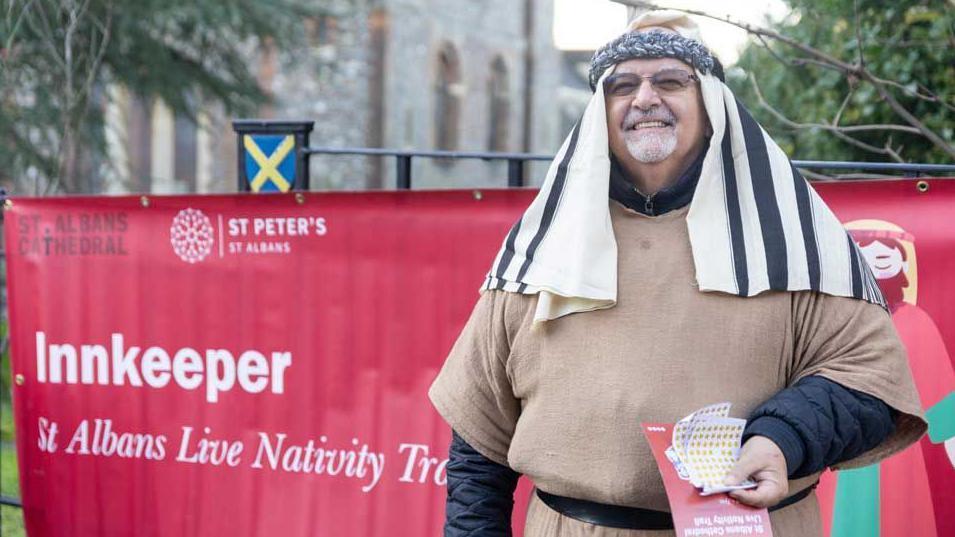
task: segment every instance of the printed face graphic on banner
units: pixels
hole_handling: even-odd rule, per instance
[[[880,288],[891,306],[903,303],[916,304],[917,296],[917,277],[914,236],[896,224],[880,220],[868,219],[849,222],[845,226],[856,243],[878,281]]]
[[[889,245],[879,240],[875,240],[860,249],[861,250],[867,262],[872,269],[877,279],[882,280],[891,278],[895,276],[900,272],[907,269],[907,264],[903,258],[903,253],[901,248],[896,241],[886,241]]]
[[[948,495],[955,465],[955,372],[940,327],[929,312],[916,304],[918,283],[914,234],[895,224],[884,220],[867,219],[851,221],[845,225],[873,272],[889,306],[895,327],[908,355],[908,360],[928,425],[928,434],[925,440],[903,452],[872,466],[837,474],[836,492],[831,491],[833,474],[827,474],[818,489],[823,496],[835,493],[832,537],[848,537],[868,533],[867,528],[873,528],[883,536],[922,535],[929,537],[953,534]],[[867,506],[855,499],[873,488],[872,475],[883,498],[881,504]],[[904,491],[905,510],[895,510],[887,505],[901,502],[903,498],[898,491]],[[925,302],[931,303],[938,291],[925,293]],[[930,238],[925,245],[932,247]]]

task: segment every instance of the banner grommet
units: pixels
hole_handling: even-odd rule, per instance
[[[919,180],[916,185],[917,189],[920,193],[924,193],[928,191],[929,189],[929,185],[928,181],[923,180]]]

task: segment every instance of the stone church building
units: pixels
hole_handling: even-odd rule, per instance
[[[259,119],[312,120],[311,147],[379,147],[396,149],[524,152],[554,154],[563,138],[559,87],[561,83],[561,59],[552,39],[553,0],[328,0],[322,3],[328,14],[303,21],[308,44],[300,50],[275,51],[266,44],[250,45],[249,58],[263,89],[273,97],[273,102],[258,112]],[[230,118],[213,108],[200,106],[198,125],[184,117],[176,117],[160,102],[146,103],[116,88],[108,113],[110,158],[116,170],[107,190],[114,192],[227,192],[236,191],[236,140]],[[337,189],[394,188],[395,158],[319,155],[310,158],[312,190]],[[506,186],[507,169],[505,161],[414,159],[413,188],[444,188]],[[539,184],[546,169],[546,162],[527,167],[528,183]]]

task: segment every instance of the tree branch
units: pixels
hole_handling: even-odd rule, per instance
[[[822,174],[806,169],[800,169],[800,174],[809,179],[816,181],[833,181],[834,177]]]
[[[927,138],[953,158],[955,160],[955,147],[949,144],[939,136],[928,128],[897,101],[894,96],[886,90],[883,84],[872,81],[872,77],[867,71],[863,71],[864,75],[873,85],[886,102],[895,112],[909,123],[917,128],[923,136]]]
[[[932,103],[937,104],[955,113],[955,106],[948,104],[945,99],[932,92],[929,88],[916,81],[917,89],[913,90],[908,86],[893,80],[883,78],[872,75],[880,83],[897,88],[910,96]],[[797,58],[787,61],[774,54],[775,57],[783,63],[792,66],[813,65],[822,68],[840,72],[844,72],[841,68],[810,58]],[[850,82],[859,78],[852,74],[848,74]],[[756,37],[763,41],[762,37],[758,36]],[[920,88],[924,93],[920,92]]]
[[[836,132],[853,132],[878,130],[883,131],[898,131],[919,134],[918,129],[909,126],[894,124],[871,124],[844,126],[840,126],[836,124],[839,117],[851,93],[847,97],[832,124],[820,123],[803,123],[794,121],[788,118],[768,103],[762,93],[759,87],[754,75],[750,74],[750,79],[760,105],[775,117],[782,122],[793,128],[804,129],[816,128]]]
[[[810,58],[797,58],[792,61],[792,64],[797,66],[808,65],[813,65],[818,67],[835,71],[845,73],[845,71],[840,67],[836,66],[817,60]]]
[[[88,95],[92,89],[98,75],[101,64],[107,50],[111,35],[111,30],[114,1],[108,1],[107,6],[106,19],[105,23],[95,22],[100,29],[102,34],[102,38],[99,45],[99,51],[94,53],[91,49],[91,57],[94,58],[88,70],[87,77],[81,90],[82,95]],[[96,42],[91,36],[91,47]]]
[[[834,125],[822,124],[813,124],[799,123],[791,120],[770,105],[763,96],[752,74],[750,78],[761,107],[765,109],[779,121],[791,128],[798,129],[818,128],[826,130],[841,140],[864,150],[878,154],[891,156],[886,149],[868,144],[846,134],[845,131],[853,127],[839,127]]]
[[[909,95],[931,103],[936,103],[951,111],[955,112],[955,106],[948,104],[944,98],[940,97],[929,89],[920,83],[916,82],[917,89],[913,90],[907,86],[892,80],[876,77],[879,82],[899,89]],[[918,92],[920,87],[925,93]]]
[[[858,53],[858,64],[861,69],[865,69],[865,62],[863,48],[863,43],[861,33],[861,24],[858,6],[858,0],[853,0],[853,6],[855,21],[855,30]]]
[[[896,151],[892,149],[891,144],[891,138],[888,139],[884,147],[884,148],[889,156],[894,160],[900,163],[904,163],[904,161],[901,157]]]
[[[841,117],[851,98],[855,92],[855,87],[854,85],[850,87],[849,93],[847,93],[831,123],[836,126],[840,123]]]
[[[854,75],[874,86],[879,94],[896,113],[923,136],[955,160],[955,147],[944,140],[904,108],[886,88],[887,83],[867,70],[864,66],[850,64],[778,32],[735,20],[728,16],[723,17],[710,14],[703,11],[679,8],[671,8],[688,14],[721,21],[742,29],[751,34],[770,38],[788,45],[804,53],[813,59],[839,69],[848,75]],[[620,3],[634,7],[654,9],[662,9],[655,4],[641,0],[616,0]]]
[[[785,65],[793,65],[792,62],[778,55],[769,45],[765,40],[763,36],[756,35],[757,38],[768,52],[781,63]]]
[[[61,69],[64,65],[63,59],[60,57],[59,52],[55,45],[56,40],[45,11],[42,2],[36,4],[36,9],[32,12],[40,22],[36,25],[31,24],[34,17],[30,16],[25,21],[33,27],[37,34],[42,35],[41,41],[44,47],[48,49],[51,56]]]
[[[812,57],[837,67],[841,70],[848,72],[858,71],[857,66],[847,63],[789,37],[774,31],[735,20],[728,16],[717,16],[702,11],[675,7],[667,8],[693,15],[720,21],[742,29],[751,34],[770,38],[784,43],[803,52]],[[656,10],[664,9],[663,7],[641,0],[614,0],[619,3],[633,7],[644,8]]]
[[[3,51],[7,51],[11,50],[12,45],[19,28],[35,0],[29,0],[24,6],[20,13],[17,17],[16,21],[12,26],[3,47]],[[6,54],[0,54],[0,63],[5,63]],[[13,7],[13,2],[11,2],[8,11],[8,19]]]

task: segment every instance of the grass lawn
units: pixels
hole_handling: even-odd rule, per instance
[[[3,352],[0,358],[0,495],[20,498],[18,469],[14,441],[15,436],[13,422],[13,416],[10,398],[11,391],[10,360],[9,352]],[[25,535],[23,518],[21,509],[8,506],[0,506],[0,537],[21,537]],[[0,338],[7,336],[7,323],[4,317],[0,322]],[[5,265],[0,264],[0,272],[4,272]]]
[[[18,469],[13,439],[13,427],[12,410],[8,401],[3,401],[0,405],[0,494],[7,496],[20,497]],[[0,509],[0,537],[21,537],[25,535],[22,513],[21,509],[3,505]]]

